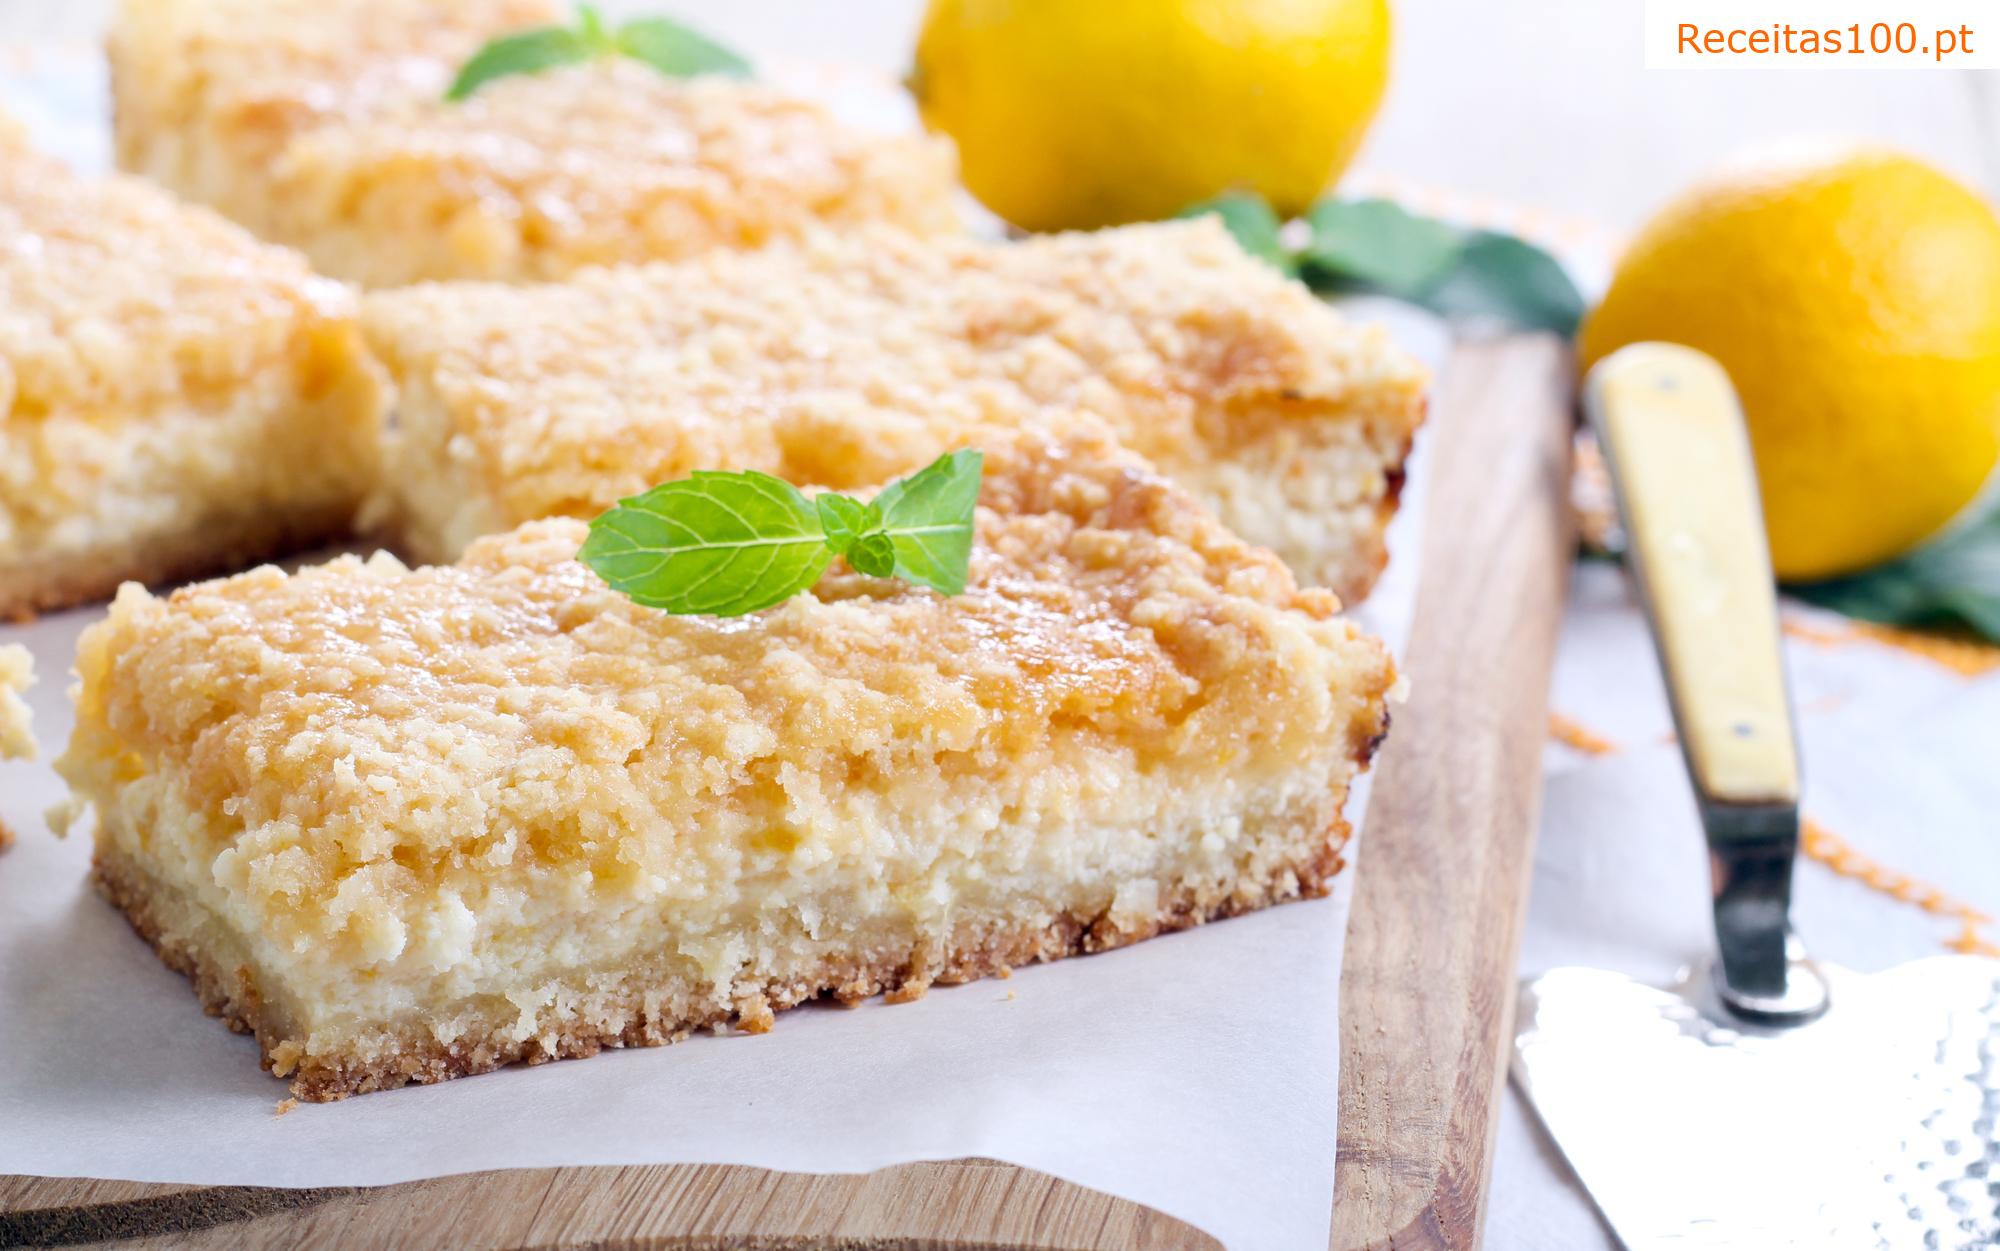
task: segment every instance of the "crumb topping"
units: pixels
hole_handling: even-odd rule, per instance
[[[536,0],[125,0],[110,39],[121,161],[310,254],[322,271],[384,287],[430,278],[550,279],[589,264],[684,256],[712,247],[753,247],[815,224],[891,220],[916,231],[957,229],[955,162],[949,143],[925,136],[876,134],[845,124],[827,110],[755,81],[669,77],[624,57],[494,80],[462,102],[442,98],[459,67],[488,39],[517,28],[570,21],[569,5]]]
[[[212,212],[178,203],[171,195],[134,177],[81,177],[50,158],[15,152],[0,162],[0,420],[27,420],[64,409],[119,409],[152,397],[197,392],[250,378],[330,323],[352,317],[353,300],[346,288],[312,275],[301,256],[260,242]]]
[[[714,77],[672,78],[626,58],[497,79],[456,104],[424,97],[303,136],[286,151],[277,172],[280,187],[311,187],[315,196],[360,199],[405,194],[413,204],[459,202],[442,227],[463,236],[494,233],[493,249],[521,248],[558,258],[561,274],[587,264],[688,256],[714,248],[753,248],[822,223],[839,226],[886,220],[911,229],[945,231],[957,226],[950,147],[930,137],[881,135],[842,125],[823,106],[757,82]]]
[[[490,39],[511,30],[568,21],[571,7],[558,0],[203,0],[121,0],[109,39],[118,94],[156,122],[221,121],[270,155],[290,136],[333,118],[362,116],[414,100],[438,101],[463,62]]]
[[[1102,417],[1122,440],[1168,472],[1212,463],[1302,417],[1340,416],[1378,424],[1383,442],[1399,448],[1422,416],[1424,373],[1376,328],[1351,325],[1297,284],[1245,255],[1217,223],[1206,220],[1049,237],[1003,245],[875,231],[669,265],[587,272],[570,285],[528,288],[449,283],[374,294],[364,303],[363,330],[398,380],[420,386],[405,398],[443,408],[450,434],[510,519],[593,514],[619,498],[700,467],[753,467],[838,489],[881,480],[932,456],[940,439],[971,422],[1083,408]],[[1378,464],[1366,489],[1382,489]]]

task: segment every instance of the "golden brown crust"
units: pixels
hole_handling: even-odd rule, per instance
[[[27,622],[38,616],[108,599],[127,581],[154,587],[224,573],[287,554],[337,542],[351,532],[352,510],[345,503],[309,513],[266,516],[257,522],[224,528],[204,524],[181,534],[115,545],[89,559],[73,558],[0,567],[0,620]]]
[[[205,1010],[233,1031],[256,1037],[263,1067],[280,1078],[292,1072],[291,1093],[308,1102],[330,1102],[358,1094],[479,1074],[509,1066],[592,1056],[607,1048],[664,1046],[683,1040],[699,1029],[733,1027],[748,1033],[768,1032],[776,1013],[825,996],[852,1006],[880,993],[891,1004],[915,1001],[932,985],[954,985],[989,977],[1007,978],[1014,968],[1112,949],[1293,899],[1324,897],[1344,863],[1340,855],[1352,832],[1344,818],[1336,818],[1323,843],[1247,899],[1241,890],[1219,901],[1200,901],[1195,888],[1180,887],[1149,917],[1065,914],[1045,925],[989,928],[963,934],[948,944],[942,965],[928,968],[912,956],[828,962],[808,976],[766,984],[724,1007],[664,1019],[647,1011],[668,987],[633,985],[611,1008],[621,1021],[614,1029],[587,1022],[523,1041],[509,1036],[503,1014],[445,1044],[419,1025],[405,1030],[393,1050],[364,1057],[306,1054],[270,1016],[248,967],[225,968],[191,944],[172,939],[146,875],[112,849],[100,847],[93,858],[92,885],[123,914],[167,966],[188,977]],[[705,1003],[705,997],[690,993],[682,1002]]]

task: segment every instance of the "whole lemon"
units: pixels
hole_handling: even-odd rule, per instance
[[[1301,212],[1329,185],[1355,153],[1387,85],[1390,18],[1386,0],[932,0],[921,31],[910,81],[926,124],[957,140],[966,185],[990,210],[1016,225],[1035,230],[1083,228],[1164,217],[1226,190],[1260,191],[1283,215]]]
[[[1655,217],[1629,247],[1602,302],[1585,320],[1578,347],[1585,366],[1631,341],[1666,340],[1704,350],[1728,369],[1741,398],[1757,465],[1774,567],[1788,581],[1850,573],[1906,552],[1946,526],[1978,497],[2000,457],[2000,221],[1986,201],[1919,160],[1890,151],[1849,149],[1797,152],[1739,164],[1691,190]]]

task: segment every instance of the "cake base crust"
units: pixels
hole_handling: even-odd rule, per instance
[[[581,991],[575,1021],[524,1041],[511,1036],[502,1019],[487,1020],[443,1044],[421,1023],[374,1037],[385,1044],[351,1052],[309,1054],[268,1008],[251,971],[173,936],[157,891],[143,871],[101,846],[93,860],[92,882],[169,967],[189,978],[206,1012],[258,1041],[263,1067],[278,1077],[292,1076],[291,1094],[310,1102],[333,1102],[357,1094],[478,1074],[514,1064],[589,1057],[606,1048],[660,1046],[683,1040],[698,1029],[732,1027],[755,1034],[770,1030],[775,1013],[824,996],[851,1006],[879,993],[890,1003],[913,1002],[934,985],[952,985],[1011,973],[1012,968],[1107,950],[1290,900],[1324,896],[1344,863],[1341,854],[1352,831],[1345,819],[1337,816],[1324,837],[1268,882],[1242,882],[1224,899],[1178,883],[1151,914],[1063,914],[1051,925],[968,926],[953,934],[941,965],[931,966],[913,951],[829,960],[802,976],[770,980],[721,1009],[695,985],[663,986],[648,981],[610,991]]]
[[[0,565],[0,620],[26,622],[35,617],[109,599],[125,581],[157,586],[233,572],[267,560],[337,542],[352,533],[353,507],[346,501],[337,506],[306,514],[274,515],[226,523],[212,521],[148,539],[107,544],[90,553],[66,554],[59,560],[32,560]]]

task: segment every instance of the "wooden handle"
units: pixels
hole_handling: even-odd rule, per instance
[[[1798,758],[1779,653],[1776,598],[1749,443],[1736,397],[1722,368],[1699,351],[1649,342],[1625,348],[1592,369],[1585,400],[1616,484],[1634,572],[1651,616],[1665,678],[1694,783],[1703,800],[1727,804],[1796,803],[1799,789]]]
[[[1382,754],[1362,840],[1341,990],[1342,1082],[1332,1248],[1413,1251],[1478,1247],[1501,1090],[1511,1043],[1518,946],[1537,820],[1550,673],[1574,545],[1569,495],[1574,369],[1563,343],[1543,334],[1461,345],[1444,374],[1430,431],[1422,577],[1412,632],[1401,664],[1412,684]]]

